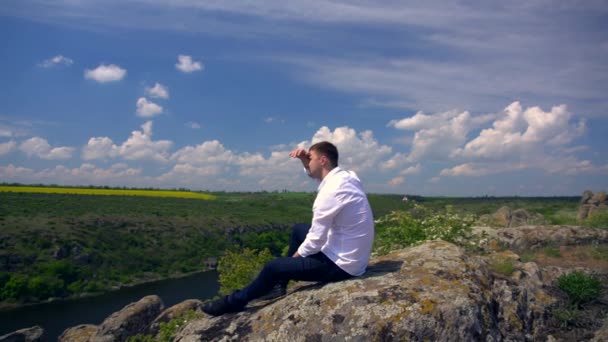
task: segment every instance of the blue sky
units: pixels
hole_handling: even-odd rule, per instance
[[[506,195],[535,196],[578,195],[587,189],[599,191],[608,189],[608,1],[382,1],[252,1],[68,0],[60,1],[4,0],[0,10],[0,182],[76,185],[99,185],[239,191],[278,190],[313,191],[317,185],[302,172],[299,162],[288,157],[288,151],[327,139],[339,146],[341,166],[357,171],[368,192],[455,196]]]

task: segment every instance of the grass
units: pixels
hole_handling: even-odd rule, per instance
[[[567,294],[571,303],[575,307],[580,307],[580,305],[594,300],[599,297],[601,289],[601,282],[596,278],[579,271],[575,271],[561,276],[557,279],[558,287]]]
[[[0,186],[0,192],[27,193],[63,194],[82,195],[124,196],[138,196],[159,197],[182,198],[192,199],[211,200],[215,199],[217,197],[209,194],[186,191],[162,190],[145,190],[123,189],[80,188],[74,187],[49,187],[27,186]]]
[[[491,270],[497,273],[507,276],[509,276],[514,272],[515,268],[514,262],[512,259],[506,258],[502,258],[504,259],[494,259],[490,265]]]

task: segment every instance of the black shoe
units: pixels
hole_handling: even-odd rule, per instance
[[[283,284],[276,284],[270,291],[270,292],[260,297],[259,296],[259,300],[269,300],[281,297],[286,295],[287,285]]]
[[[240,306],[233,305],[228,301],[228,296],[224,296],[219,299],[208,302],[203,305],[202,311],[212,316],[219,316],[228,313],[242,311],[244,307]]]

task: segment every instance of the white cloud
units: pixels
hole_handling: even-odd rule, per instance
[[[481,130],[479,136],[467,143],[464,147],[457,150],[453,154],[466,158],[496,160],[521,156],[537,155],[543,152],[544,146],[565,146],[584,133],[585,129],[585,122],[570,123],[572,116],[568,111],[565,105],[556,106],[552,108],[550,112],[545,112],[538,107],[531,107],[524,110],[519,102],[515,102],[505,108],[491,128]]]
[[[106,137],[94,137],[89,139],[88,143],[83,147],[81,157],[84,160],[93,160],[97,159],[102,160],[109,158],[113,158],[119,155],[119,150],[117,146],[113,144],[113,142],[110,138]]]
[[[163,110],[162,106],[147,100],[145,97],[142,97],[137,100],[136,105],[137,109],[136,112],[137,116],[145,118],[150,118],[155,116],[161,114]]]
[[[93,160],[97,159],[102,160],[110,158],[122,158],[126,160],[152,161],[161,162],[167,162],[169,158],[169,150],[173,143],[167,140],[152,141],[152,121],[148,121],[141,126],[142,131],[133,131],[130,137],[120,145],[115,145],[111,139],[107,137],[97,137],[89,139],[87,144],[82,151],[82,158],[85,160]]]
[[[23,167],[16,166],[12,164],[5,166],[0,166],[0,174],[3,178],[13,180],[20,178],[18,177],[24,177],[23,180],[27,178],[36,172],[32,169]]]
[[[11,140],[12,141],[9,141],[4,143],[0,143],[0,156],[7,154],[11,152],[16,149],[17,145],[16,142]]]
[[[178,63],[175,64],[176,68],[182,72],[187,73],[191,73],[196,71],[200,71],[204,69],[204,67],[202,63],[197,61],[193,61],[192,57],[187,55],[179,55],[178,58]]]
[[[329,141],[336,145],[340,154],[339,161],[340,165],[357,172],[368,172],[376,169],[383,159],[392,153],[392,148],[386,145],[381,145],[374,137],[372,131],[366,130],[358,133],[353,129],[346,126],[336,128],[333,132],[327,127],[323,125],[314,135],[310,143],[313,144],[322,141]]]
[[[403,184],[405,181],[405,177],[401,176],[399,176],[392,179],[388,182],[388,185],[393,186],[395,186]]]
[[[25,141],[20,144],[19,149],[25,153],[29,156],[34,156],[38,157],[42,159],[51,160],[57,160],[68,159],[72,157],[72,153],[74,152],[74,148],[70,147],[58,147],[52,148],[49,144],[45,139],[38,137],[34,137]]]
[[[23,167],[19,167],[11,164],[5,167],[0,166],[0,175],[12,181],[26,183],[52,183],[70,185],[123,185],[134,186],[138,184],[141,186],[146,185],[147,178],[142,177],[142,169],[138,168],[131,168],[127,166],[113,166],[107,169],[101,168],[89,163],[85,163],[80,166],[75,168],[69,168],[63,165],[59,165],[38,171]]]
[[[484,121],[477,118],[472,118],[469,112],[446,111],[432,115],[427,115],[421,112],[416,113],[413,117],[390,121],[388,125],[402,130],[411,130],[416,131],[412,144],[412,148],[405,161],[412,162],[419,161],[423,159],[442,160],[448,160],[451,154],[460,146],[466,142],[467,134],[474,128]]]
[[[167,87],[157,82],[158,83],[155,83],[154,87],[150,87],[146,88],[146,94],[153,98],[157,98],[168,99],[169,97],[169,92]]]
[[[185,124],[186,127],[193,129],[200,129],[201,127],[201,125],[199,123],[190,121]]]
[[[228,150],[217,140],[206,141],[196,146],[187,146],[177,151],[171,156],[171,160],[175,160],[179,163],[186,163],[196,165],[224,164],[232,162],[236,157],[232,151]]]
[[[70,66],[75,62],[71,59],[62,55],[57,55],[38,64],[39,66],[44,68],[48,68],[60,65]]]
[[[122,69],[122,68],[118,66],[113,64],[107,65],[102,64],[94,69],[86,69],[84,73],[85,79],[90,79],[100,83],[104,83],[117,81],[121,80],[125,77],[127,73],[126,69]]]
[[[420,163],[417,164],[409,167],[399,172],[400,175],[404,175],[419,174],[420,173],[422,168]]]

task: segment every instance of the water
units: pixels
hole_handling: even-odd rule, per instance
[[[46,331],[49,341],[56,341],[58,337],[66,328],[82,324],[99,324],[112,313],[121,309],[129,303],[137,301],[145,296],[153,294],[160,296],[166,308],[188,299],[207,299],[216,295],[219,289],[217,272],[211,271],[194,274],[187,277],[175,279],[169,279],[122,289],[98,296],[79,299],[46,303],[18,308],[13,310],[0,311],[0,336],[13,331],[38,325]]]

